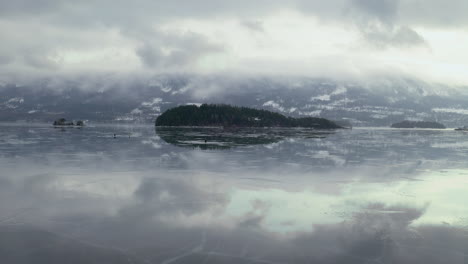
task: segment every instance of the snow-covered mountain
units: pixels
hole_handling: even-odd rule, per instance
[[[454,127],[468,124],[468,95],[456,89],[440,85],[433,85],[409,79],[383,79],[369,83],[348,83],[322,79],[298,78],[236,78],[163,75],[154,77],[117,81],[111,79],[62,81],[48,80],[25,85],[7,84],[0,86],[0,121],[31,121],[50,122],[59,117],[70,119],[83,119],[92,122],[139,122],[148,123],[153,122],[158,115],[168,108],[183,104],[222,103],[259,108],[276,111],[291,116],[318,116],[336,120],[347,120],[356,126],[386,126],[405,119],[412,120],[438,121],[450,127]]]

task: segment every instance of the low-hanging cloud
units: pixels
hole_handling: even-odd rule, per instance
[[[468,25],[468,20],[465,15],[468,8],[466,1],[458,0],[447,2],[439,0],[418,1],[414,0],[385,0],[381,1],[359,0],[308,1],[304,0],[270,1],[262,0],[250,1],[242,0],[235,3],[223,3],[214,0],[192,1],[183,0],[167,1],[140,0],[136,2],[114,1],[107,0],[99,1],[91,0],[68,3],[57,0],[26,1],[11,1],[1,0],[0,5],[0,32],[2,36],[2,45],[0,49],[0,68],[4,76],[20,75],[25,78],[40,74],[49,76],[88,72],[204,72],[227,72],[269,73],[275,75],[279,72],[291,75],[290,71],[308,75],[326,75],[367,74],[376,62],[387,56],[387,49],[398,49],[403,57],[416,48],[427,52],[421,60],[434,62],[433,72],[440,72],[437,67],[444,67],[443,61],[457,60],[458,56],[433,58],[428,51],[441,49],[445,47],[434,47],[426,32],[433,30],[457,30]],[[308,24],[310,20],[319,21],[314,24],[316,32],[325,32],[332,28],[345,30],[345,35],[335,34],[321,35],[298,33],[299,38],[288,33],[295,31],[297,24]],[[389,71],[393,67],[412,75],[424,75],[412,69],[421,61],[415,60],[405,64],[391,60],[392,64],[381,71]],[[454,76],[441,76],[443,80],[450,81]],[[356,46],[363,46],[358,53],[354,52]],[[289,30],[279,30],[279,26],[286,26]],[[26,34],[22,32],[34,32],[37,34]],[[356,33],[360,38],[356,43]],[[365,46],[358,41],[363,39]],[[458,52],[464,52],[460,46]]]
[[[166,67],[183,67],[195,63],[197,60],[205,55],[213,54],[223,52],[222,44],[212,43],[203,36],[195,33],[190,32],[183,34],[166,34],[160,39],[154,40],[153,42],[147,41],[137,48],[135,52],[137,54],[144,66],[151,68]]]
[[[265,31],[264,26],[262,22],[258,20],[244,20],[246,21],[241,21],[241,23],[240,24],[246,28],[254,32],[263,32]]]

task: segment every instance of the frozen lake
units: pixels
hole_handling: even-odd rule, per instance
[[[4,125],[0,126],[0,263],[461,263],[468,264],[468,133],[446,130],[408,130],[365,128],[333,131],[317,131],[302,129],[248,129],[224,131],[216,128],[194,129],[156,129],[152,126],[101,126],[78,128],[55,128],[45,125]]]

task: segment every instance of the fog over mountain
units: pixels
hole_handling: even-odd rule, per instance
[[[449,126],[465,124],[468,78],[466,74],[468,38],[466,33],[468,4],[462,0],[443,1],[439,0],[333,0],[329,1],[291,0],[267,0],[224,2],[212,0],[190,1],[183,0],[161,1],[140,0],[131,2],[103,0],[70,1],[48,0],[32,1],[28,0],[10,1],[0,0],[0,31],[2,38],[0,49],[0,121],[48,121],[58,116],[96,121],[150,121],[167,108],[178,104],[211,102],[236,104],[274,110],[295,116],[319,116],[337,119],[349,119],[356,125],[388,125],[401,119],[420,120],[437,120]]]
[[[50,79],[24,86],[12,85],[4,85],[0,90],[0,121],[10,121],[49,122],[61,117],[72,119],[84,119],[90,122],[133,122],[148,123],[153,122],[158,115],[169,108],[185,104],[222,103],[266,109],[297,117],[310,116],[318,116],[336,120],[348,120],[355,126],[386,126],[402,120],[437,120],[450,127],[460,126],[468,122],[468,111],[464,109],[468,102],[468,97],[462,90],[440,85],[434,85],[410,79],[382,79],[378,82],[370,83],[349,83],[325,79],[298,77],[243,77],[183,75],[160,75],[150,78],[137,78],[119,79],[115,77],[71,80],[67,79]]]

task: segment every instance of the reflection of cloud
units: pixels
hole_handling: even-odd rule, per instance
[[[108,263],[119,264],[132,263],[136,264],[144,262],[122,250],[110,247],[106,247],[73,239],[66,236],[62,236],[46,231],[29,228],[24,229],[18,228],[6,228],[0,227],[1,236],[0,237],[0,249],[1,247],[0,260],[3,263],[8,263],[25,264],[29,263],[46,264],[56,264],[67,263],[71,264],[92,263]]]
[[[118,210],[116,214],[109,214],[104,210],[94,210],[85,214],[80,207],[87,207],[91,205],[86,193],[76,193],[73,199],[63,199],[64,190],[46,188],[58,179],[39,174],[24,182],[25,188],[10,192],[11,197],[23,197],[36,198],[37,205],[44,209],[51,205],[59,205],[69,210],[44,210],[47,214],[32,210],[27,212],[32,219],[41,219],[34,224],[40,226],[47,216],[55,221],[46,228],[72,235],[75,239],[101,247],[89,249],[92,256],[103,254],[110,248],[121,248],[127,254],[155,263],[181,256],[177,263],[196,263],[205,261],[209,263],[246,263],[268,262],[277,263],[392,263],[439,263],[445,259],[449,263],[461,263],[468,252],[465,246],[468,242],[467,230],[454,225],[413,225],[425,212],[425,207],[419,208],[375,202],[367,204],[359,208],[342,222],[314,225],[314,231],[291,233],[284,236],[264,227],[264,222],[273,212],[272,200],[254,198],[248,204],[251,209],[241,217],[222,214],[229,200],[229,192],[224,192],[199,178],[191,178],[188,174],[183,177],[160,178],[144,177],[130,198],[117,204]],[[82,244],[67,243],[65,239],[62,244],[51,244],[55,247],[36,247],[38,254],[53,257],[57,250],[81,250]],[[15,234],[17,240],[30,241],[33,230]],[[176,218],[191,222],[200,214],[205,214],[198,224],[186,225]],[[114,200],[107,203],[92,203],[97,207],[116,206]],[[15,244],[16,252],[26,251],[27,244]],[[49,241],[47,234],[37,233],[41,241]],[[290,225],[295,223],[282,221],[281,225]],[[0,260],[7,256],[1,251]],[[238,223],[226,226],[224,222]],[[7,199],[14,202],[19,199]],[[36,195],[42,190],[41,196]]]
[[[140,144],[142,138],[154,136],[152,129],[132,141],[100,137],[109,134],[107,130],[99,132],[93,140],[74,145],[69,141],[50,141],[49,130],[37,129],[34,137],[45,138],[47,144],[27,145],[23,148],[5,147],[7,155],[0,157],[0,222],[0,263],[32,263],[22,260],[26,256],[41,256],[48,259],[41,263],[53,263],[57,256],[74,257],[73,252],[83,252],[84,257],[105,256],[109,249],[112,256],[134,256],[148,263],[160,263],[177,258],[173,263],[432,263],[463,263],[468,253],[467,217],[455,220],[466,213],[464,203],[466,170],[438,173],[430,172],[432,161],[415,162],[428,154],[435,155],[433,137],[421,132],[402,135],[372,130],[373,136],[363,136],[367,131],[356,131],[352,134],[338,133],[325,139],[284,141],[272,150],[263,147],[239,149],[235,151],[206,151],[169,148],[154,149]],[[359,166],[323,167],[318,162],[295,154],[312,150],[328,152],[322,159],[336,156],[359,160]],[[463,161],[463,155],[448,151],[441,153],[436,169],[448,166],[447,159]],[[409,200],[389,195],[394,190],[408,191],[418,198]],[[322,215],[337,208],[344,211],[342,219]],[[408,206],[425,200],[432,201],[430,208]],[[424,137],[428,144],[419,144],[417,149],[408,143]],[[49,233],[32,231],[30,226],[60,234],[57,239]],[[438,143],[448,142],[444,134],[437,133]],[[402,172],[412,177],[401,181]],[[12,235],[12,224],[20,231]],[[382,166],[384,160],[396,166]],[[425,181],[407,180],[419,177]],[[420,174],[415,169],[426,170]],[[32,134],[18,138],[30,138]],[[354,209],[356,204],[365,204]]]
[[[265,219],[269,212],[269,210],[272,205],[268,201],[258,200],[260,199],[256,199],[252,201],[251,200],[252,210],[245,214],[238,226],[240,227],[247,228],[260,228],[261,223]]]
[[[157,135],[146,140],[142,140],[141,143],[145,145],[149,145],[153,147],[155,149],[160,149],[162,147],[160,143],[160,139]]]
[[[168,217],[181,215],[188,216],[201,213],[206,210],[226,204],[228,198],[224,195],[206,191],[202,189],[193,182],[192,183],[181,180],[172,179],[150,178],[145,178],[135,192],[134,196],[137,202],[132,206],[121,209],[122,216],[134,218],[159,216],[162,217]]]
[[[316,263],[441,263],[442,258],[444,263],[463,263],[464,256],[468,253],[466,249],[458,251],[460,240],[467,242],[466,237],[464,239],[457,235],[449,228],[434,226],[427,226],[411,227],[411,222],[421,217],[424,212],[424,208],[421,209],[401,206],[392,206],[379,203],[365,206],[362,211],[356,213],[353,218],[338,224],[316,226],[314,233],[305,233],[294,239],[295,246],[300,247],[299,251],[307,250],[312,258],[319,259]],[[442,245],[433,236],[434,231],[443,233],[446,239]]]

